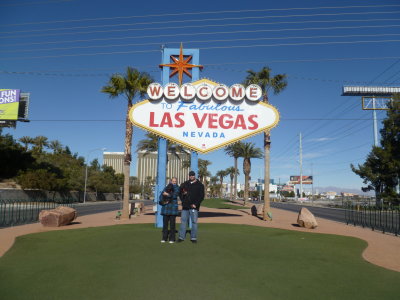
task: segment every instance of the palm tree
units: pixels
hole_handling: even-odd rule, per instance
[[[133,128],[129,117],[129,113],[132,106],[134,98],[138,96],[143,97],[147,90],[148,85],[154,80],[146,73],[142,73],[132,67],[128,67],[125,75],[116,74],[112,75],[107,85],[102,88],[101,92],[108,94],[110,98],[116,98],[122,94],[127,100],[127,107],[125,124],[126,129],[125,133],[124,166],[124,191],[123,200],[122,219],[129,219],[129,184],[130,170],[131,156],[132,138]]]
[[[263,102],[267,103],[269,102],[268,93],[271,88],[275,95],[280,93],[282,91],[287,87],[287,76],[284,74],[278,74],[272,77],[271,74],[271,69],[268,67],[264,67],[258,72],[247,70],[248,74],[244,82],[245,85],[256,84],[260,86],[263,92]],[[270,205],[269,193],[270,171],[270,134],[269,130],[264,132],[264,180],[265,184],[264,193],[264,205],[263,220],[271,220]]]
[[[217,176],[211,176],[210,179],[210,189],[211,197],[214,197],[219,194],[220,190],[220,184],[217,184],[218,180],[219,182],[219,177]]]
[[[239,175],[239,171],[236,167],[236,170],[235,167],[230,167],[226,169],[226,174],[230,176],[230,182],[231,180],[230,187],[230,199],[232,202],[233,194],[233,181],[235,177],[235,176]],[[235,193],[236,195],[236,192]]]
[[[152,133],[146,133],[146,139],[144,139],[140,140],[137,146],[137,152],[140,151],[144,151],[144,156],[152,152],[157,152],[158,150],[158,136]],[[171,142],[167,140],[167,145],[168,153],[170,153],[175,156],[179,159],[181,158],[178,154],[184,153],[189,154],[189,152],[185,148],[180,145]]]
[[[34,150],[38,152],[38,153],[42,153],[43,149],[43,148],[48,146],[48,138],[44,136],[38,136],[34,138],[32,142],[34,145]]]
[[[62,146],[62,144],[57,140],[52,140],[54,141],[50,141],[49,146],[50,149],[52,149],[54,154],[57,153],[61,153],[63,149]]]
[[[244,198],[244,205],[246,205],[246,201],[248,200],[249,184],[249,180],[251,169],[251,158],[261,158],[263,157],[261,149],[257,147],[257,149],[254,144],[255,143],[248,142],[244,143],[243,142],[240,152],[242,158],[243,156],[243,172],[245,176]]]
[[[233,199],[235,202],[237,195],[237,175],[239,174],[238,167],[238,159],[240,156],[240,150],[242,147],[243,143],[239,141],[239,142],[227,146],[224,150],[226,154],[234,158],[234,167],[236,171],[234,173],[234,189],[235,193],[234,194]]]
[[[223,183],[223,178],[228,175],[226,171],[227,170],[219,170],[218,172],[217,170],[216,176],[220,177],[219,178],[220,184],[221,184],[220,197],[222,197]]]
[[[218,180],[219,182],[219,177],[217,176],[211,176],[210,179],[210,184],[214,184],[213,185],[217,184]]]
[[[32,138],[28,136],[24,136],[20,138],[19,137],[19,141],[23,144],[24,144],[24,147],[25,151],[28,151],[29,145],[33,143],[33,138]]]
[[[204,160],[199,158],[198,161],[198,173],[201,182],[203,183],[204,187],[204,194],[207,195],[207,177],[209,177],[211,175],[207,168],[210,164],[211,166],[211,162],[207,160]]]
[[[191,168],[191,157],[189,156],[187,160],[182,161],[182,168],[186,168],[187,169]]]

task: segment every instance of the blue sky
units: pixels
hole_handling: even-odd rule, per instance
[[[124,99],[110,99],[99,91],[106,84],[111,74],[124,71],[128,65],[150,73],[156,81],[160,81],[161,44],[176,49],[182,41],[185,48],[200,48],[200,63],[205,66],[200,76],[229,85],[242,82],[248,69],[259,70],[264,66],[269,66],[274,74],[285,73],[288,77],[288,88],[279,95],[270,95],[270,101],[281,113],[281,123],[272,131],[271,176],[277,181],[286,182],[290,175],[299,175],[299,132],[303,134],[303,175],[314,175],[315,186],[334,186],[360,189],[363,181],[350,171],[349,163],[362,163],[373,144],[372,113],[361,109],[361,99],[357,97],[342,97],[341,90],[343,85],[373,85],[400,86],[400,3],[396,1],[245,1],[233,4],[229,1],[205,1],[193,3],[186,1],[109,1],[5,0],[0,2],[0,88],[20,89],[31,94],[30,123],[19,123],[16,129],[5,129],[15,137],[45,135],[51,140],[57,139],[84,157],[92,150],[105,147],[109,151],[123,151],[126,104]],[[234,161],[220,150],[198,157],[212,161],[210,173],[232,166]],[[252,160],[252,178],[256,179],[262,172],[263,160]],[[145,132],[135,127],[133,151]],[[263,135],[247,139],[262,148]],[[100,150],[90,153],[90,159],[101,156]],[[378,112],[378,119],[384,118],[386,112]],[[135,162],[131,168],[134,176],[136,167]]]

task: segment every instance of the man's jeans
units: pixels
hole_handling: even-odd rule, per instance
[[[182,210],[181,213],[181,221],[179,233],[179,239],[184,240],[186,235],[186,230],[188,222],[190,217],[192,227],[191,230],[191,240],[197,240],[197,234],[198,226],[197,222],[198,218],[198,211],[195,209],[191,209],[189,210]]]

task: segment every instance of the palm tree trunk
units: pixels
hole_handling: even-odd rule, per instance
[[[244,158],[243,165],[243,171],[245,175],[245,179],[244,196],[244,204],[242,205],[246,206],[247,201],[249,197],[249,177],[251,169],[251,166],[250,161],[248,158]]]
[[[264,170],[264,203],[263,220],[272,220],[270,216],[270,193],[269,189],[270,175],[270,135],[269,131],[265,131],[264,134],[264,165],[265,163]]]
[[[220,194],[220,198],[222,198],[223,188],[223,181],[222,177],[220,177],[220,181],[221,185],[219,193]]]
[[[232,201],[233,197],[233,179],[231,176],[230,191],[230,201]]]
[[[128,100],[128,108],[126,116],[126,134],[125,138],[124,161],[124,168],[123,170],[124,174],[124,178],[123,201],[123,205],[121,217],[123,219],[129,219],[129,184],[130,172],[131,156],[132,136],[133,132],[133,128],[129,118],[129,113],[132,106],[132,102]]]
[[[234,192],[233,196],[234,194],[233,200],[236,201],[237,195],[237,175],[238,165],[237,167],[238,163],[238,158],[236,157],[235,156],[234,161],[235,174],[234,177]]]
[[[247,201],[248,197],[248,180],[249,182],[248,176],[249,175],[245,174],[245,179],[244,194],[244,201],[243,205],[246,206]]]
[[[270,146],[271,142],[270,135],[270,131],[265,131],[264,134],[264,201],[263,220],[265,221],[269,220],[270,221],[272,220],[271,216],[270,207],[270,193],[269,189],[270,177]],[[267,103],[269,102],[268,95],[266,92],[263,97],[263,102]]]

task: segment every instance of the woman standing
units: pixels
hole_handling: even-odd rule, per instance
[[[162,238],[161,243],[164,243],[169,240],[169,243],[175,243],[175,237],[176,217],[178,214],[178,202],[177,198],[179,193],[179,187],[177,184],[177,178],[173,177],[168,185],[164,189],[160,196],[160,200],[159,202],[162,207],[161,212],[162,217],[163,215],[163,223]]]

